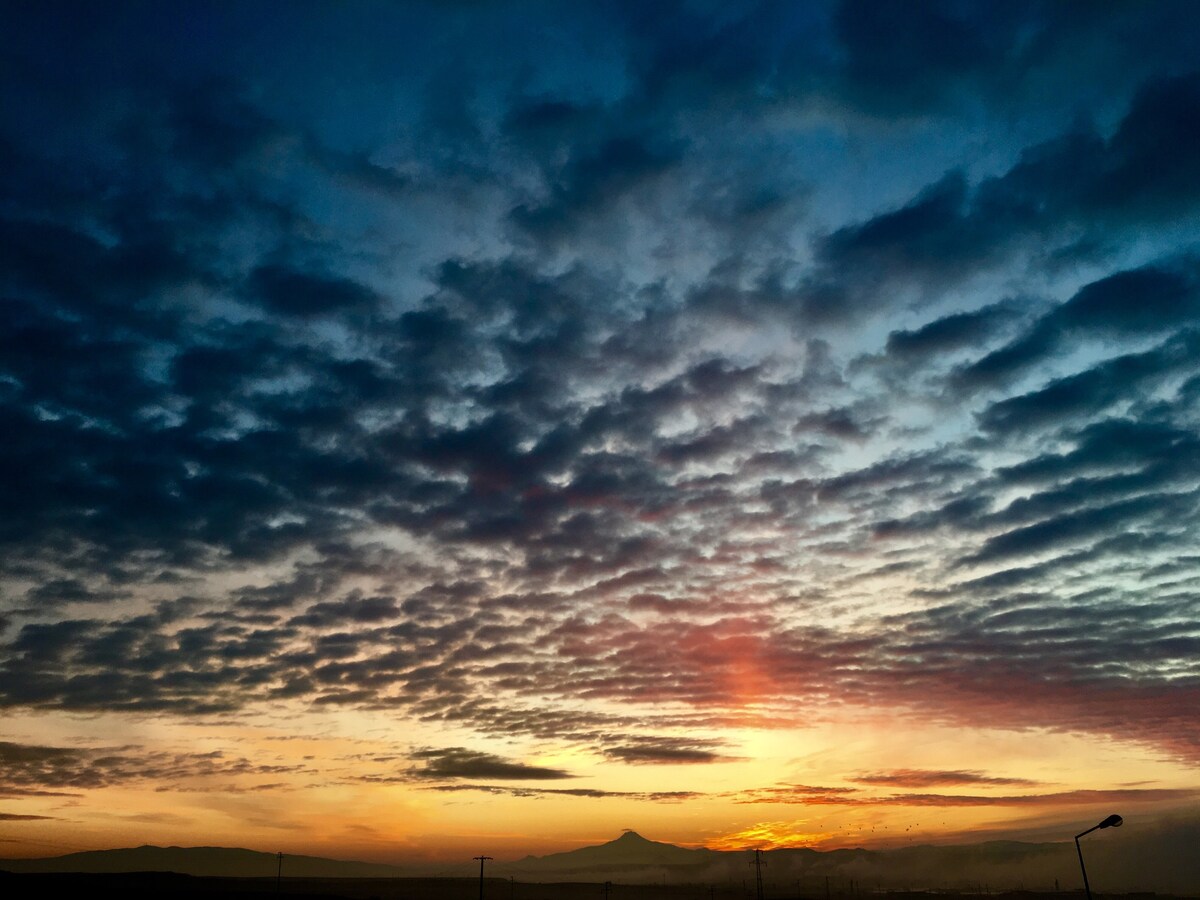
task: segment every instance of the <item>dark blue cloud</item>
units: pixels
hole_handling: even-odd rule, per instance
[[[1195,260],[1187,259],[1151,264],[1134,269],[1117,271],[1084,286],[1073,296],[1033,323],[1024,333],[959,370],[954,377],[959,386],[968,388],[1009,381],[1031,366],[1045,362],[1071,339],[1105,339],[1160,335],[1194,322],[1200,309],[1200,287],[1197,283]]]
[[[249,277],[248,284],[251,296],[271,311],[287,315],[304,317],[357,309],[369,309],[379,301],[372,291],[349,279],[299,271],[285,267],[269,264],[256,267]]]
[[[491,734],[535,735],[632,763],[720,762],[724,745],[663,735],[706,727],[724,712],[736,657],[764,658],[766,703],[903,705],[934,720],[1136,733],[1140,740],[1196,760],[1200,738],[1179,716],[1195,689],[1176,674],[1194,654],[1195,464],[1200,391],[1195,220],[1198,210],[1196,24],[1192,6],[904,3],[532,6],[519,17],[500,7],[337,8],[302,4],[284,19],[244,6],[29,7],[9,18],[0,106],[0,554],[0,704],[15,709],[220,714],[280,701],[371,708]],[[418,754],[419,777],[562,777],[566,775],[455,747]],[[41,749],[47,785],[78,758]],[[855,632],[811,625],[851,608]],[[631,703],[629,715],[603,712],[590,701]]]
[[[834,19],[838,40],[845,53],[846,93],[869,108],[905,112],[945,106],[969,86],[975,87],[1017,63],[1020,53],[1020,31],[1032,21],[1030,4],[1014,3],[1002,7],[946,2],[923,4],[917,8],[901,2],[866,2],[862,0],[847,0],[838,4]]]
[[[1178,337],[1147,351],[1114,357],[1082,372],[1053,380],[1029,393],[1010,397],[992,404],[980,413],[980,425],[985,431],[999,433],[1043,428],[1082,416],[1095,416],[1122,401],[1134,400],[1174,376],[1189,375],[1195,368],[1197,337],[1194,332],[1185,332]]]
[[[790,303],[817,321],[873,310],[894,294],[914,289],[919,297],[935,294],[1007,262],[1019,251],[1054,258],[1097,243],[1097,235],[1121,233],[1123,228],[1196,216],[1200,182],[1188,156],[1177,151],[1189,141],[1178,123],[1196,121],[1199,75],[1194,74],[1150,83],[1134,97],[1114,135],[1107,140],[1092,131],[1075,130],[1026,150],[1005,174],[984,179],[972,188],[962,170],[951,170],[901,206],[839,228],[817,240],[815,250],[822,269],[795,285]],[[1163,263],[1167,270],[1151,285],[1149,271],[1120,278],[1106,290],[1166,293],[1159,301],[1180,315],[1190,310],[1181,294],[1194,293],[1193,263]],[[1034,330],[1027,337],[1026,355],[1042,351],[1051,334]],[[1098,288],[1079,304],[1100,302]],[[1167,284],[1174,277],[1184,283]]]
[[[885,349],[890,356],[903,360],[926,361],[928,357],[935,356],[963,349],[973,349],[985,344],[1000,327],[1012,321],[1017,312],[1011,304],[996,303],[975,311],[954,313],[930,322],[918,329],[895,331],[888,335]]]
[[[511,212],[512,220],[520,227],[550,241],[561,240],[592,219],[597,211],[618,203],[627,195],[650,188],[654,182],[679,164],[683,150],[677,146],[655,146],[653,142],[638,136],[612,136],[593,149],[585,148],[582,153],[573,151],[570,158],[550,187],[549,195],[545,202],[519,205]]]

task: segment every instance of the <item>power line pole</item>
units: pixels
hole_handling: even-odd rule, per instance
[[[485,860],[492,860],[493,858],[489,856],[482,855],[473,858],[474,860],[478,860],[480,864],[479,899],[483,900],[484,876],[484,864]]]
[[[283,856],[282,852],[278,852],[277,857],[277,896],[280,892],[281,888],[281,873]]]
[[[755,866],[756,870],[756,896],[757,900],[764,900],[764,890],[761,869],[764,864],[761,858],[761,849],[754,849],[755,857],[750,864]]]
[[[603,885],[603,892],[605,900],[608,900],[612,885],[612,881],[606,881]]]

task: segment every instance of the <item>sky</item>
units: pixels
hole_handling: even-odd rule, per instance
[[[994,839],[1064,840],[1115,811],[1134,829],[1200,817],[1200,18],[1191,2],[800,2],[7,3],[0,66],[0,857],[144,844],[220,845],[391,862],[517,858],[611,840],[627,827],[655,840],[712,848],[894,846]]]

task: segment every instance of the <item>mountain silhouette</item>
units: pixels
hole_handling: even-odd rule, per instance
[[[614,840],[606,843],[540,857],[530,856],[514,864],[513,868],[522,872],[540,873],[603,872],[648,867],[690,868],[705,866],[708,861],[707,856],[711,851],[682,848],[672,844],[648,840],[630,829]]]

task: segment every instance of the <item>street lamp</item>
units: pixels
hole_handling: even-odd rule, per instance
[[[1112,814],[1096,825],[1075,836],[1075,841],[1082,872],[1087,900],[1091,900],[1090,888],[1087,877],[1086,870],[1079,842],[1079,838],[1095,830],[1113,827],[1118,827],[1122,824],[1123,820],[1121,816],[1116,814]]]

